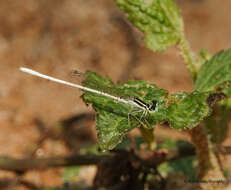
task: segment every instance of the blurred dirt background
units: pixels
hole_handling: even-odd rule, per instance
[[[95,71],[104,76],[108,76],[115,81],[124,81],[130,79],[142,79],[156,84],[160,87],[167,89],[171,92],[184,91],[191,91],[192,87],[188,72],[176,48],[171,48],[164,52],[153,53],[145,47],[142,41],[142,35],[131,26],[112,0],[26,0],[22,1],[12,0],[0,0],[0,155],[6,155],[18,158],[33,156],[42,157],[57,155],[68,155],[78,151],[80,147],[88,143],[94,143],[96,139],[93,119],[76,127],[75,131],[82,138],[73,142],[71,147],[67,142],[56,137],[42,139],[49,129],[58,127],[58,121],[83,113],[92,112],[91,108],[86,106],[80,99],[81,91],[33,77],[17,70],[21,66],[28,67],[49,75],[74,82],[80,82],[71,76],[71,71],[76,69],[82,72],[89,70]],[[186,36],[191,44],[192,49],[197,52],[204,48],[213,53],[230,47],[231,37],[231,26],[230,22],[231,14],[231,1],[209,0],[176,0],[180,7],[185,23]],[[62,168],[39,171],[32,171],[25,173],[22,177],[38,185],[47,186],[60,186],[63,182],[61,178]],[[0,189],[28,189],[23,185],[18,184],[11,172],[0,171]],[[95,171],[95,167],[87,167],[82,177],[87,183],[91,183]],[[181,134],[170,131],[169,136],[181,138]],[[83,129],[85,125],[87,129]]]

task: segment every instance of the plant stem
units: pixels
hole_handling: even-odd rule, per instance
[[[135,156],[142,164],[139,165],[144,165],[148,164],[148,167],[155,168],[161,163],[175,160],[180,159],[186,157],[195,155],[194,147],[190,145],[186,145],[184,146],[180,146],[174,149],[169,150],[165,156],[161,155],[154,158],[151,156],[145,159],[137,156],[133,151],[127,151],[123,149],[114,149],[111,154],[101,155],[93,154],[87,155],[77,155],[79,154],[68,156],[60,156],[41,158],[27,158],[19,159],[6,156],[0,156],[0,170],[6,170],[14,172],[25,172],[29,170],[36,170],[60,167],[77,166],[96,165],[103,161],[103,160],[107,161],[108,160],[115,159],[122,154],[130,155],[133,157]],[[230,154],[230,147],[222,147],[224,153]],[[129,158],[129,156],[126,157]]]
[[[190,73],[191,77],[193,80],[194,81],[196,80],[196,76],[199,68],[197,67],[199,67],[197,63],[195,55],[192,51],[190,47],[188,42],[185,37],[183,33],[181,36],[182,36],[179,44],[179,47],[181,51],[181,54],[185,61],[187,65],[187,67]]]
[[[76,165],[91,165],[98,164],[101,160],[110,157],[107,155],[71,155],[73,156],[66,157],[62,157],[56,156],[58,157],[40,158],[34,158],[16,159],[9,157],[0,157],[0,169],[4,170],[19,171],[17,172],[35,169],[45,169],[55,167],[71,166]]]
[[[208,116],[204,122],[204,124],[206,131],[210,136],[210,139],[213,144],[220,145],[227,137],[228,128],[229,120],[230,120],[229,117],[231,112],[231,108],[227,105],[215,105],[212,113],[209,117]]]
[[[222,170],[220,166],[218,158],[212,146],[212,144],[205,129],[205,126],[199,125],[191,130],[190,133],[192,141],[195,147],[198,160],[198,179],[203,181],[204,180],[208,182],[206,183],[201,183],[200,186],[203,190],[211,189],[212,190],[216,190],[221,189],[221,184],[212,182],[210,184],[209,181],[212,180],[216,181],[220,180],[224,182],[225,180]],[[179,46],[181,51],[181,53],[186,63],[192,79],[194,83],[195,82],[197,77],[197,74],[200,68],[203,63],[198,60],[195,56],[190,47],[183,33],[182,36]]]
[[[150,129],[144,128],[142,125],[139,129],[144,139],[148,145],[150,150],[152,151],[155,150],[156,146],[157,146],[155,140],[153,132],[153,129]]]
[[[194,145],[196,149],[196,152],[198,160],[198,179],[207,181],[207,183],[202,183],[200,184],[202,188],[202,189],[206,190],[209,189],[213,190],[217,190],[221,188],[221,184],[212,181],[216,181],[220,180],[222,184],[225,180],[225,179],[219,164],[219,162],[214,151],[213,152],[212,144],[207,137],[205,132],[202,126],[197,126],[190,131],[191,138]],[[208,182],[211,181],[211,183]]]

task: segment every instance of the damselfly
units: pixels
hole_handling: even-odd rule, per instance
[[[84,91],[86,91],[100,95],[106,97],[116,100],[116,101],[121,103],[126,104],[138,109],[133,112],[142,112],[142,115],[140,119],[138,119],[139,121],[144,117],[146,116],[149,111],[154,111],[156,107],[157,102],[156,101],[152,101],[152,103],[150,104],[145,103],[145,102],[138,98],[133,98],[127,99],[115,96],[108,93],[90,88],[69,82],[46,75],[33,70],[28,68],[20,67],[20,70],[26,73],[42,78],[55,82],[80,89]]]

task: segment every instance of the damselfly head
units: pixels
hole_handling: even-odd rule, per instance
[[[155,101],[154,99],[151,104],[145,102],[139,98],[135,97],[133,100],[135,103],[144,108],[148,110],[149,111],[155,111],[157,103],[156,99]]]
[[[152,103],[150,110],[154,111],[156,109],[157,101],[155,100],[153,100]]]

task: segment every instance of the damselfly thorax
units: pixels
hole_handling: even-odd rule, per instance
[[[156,100],[153,100],[151,104],[149,104],[136,97],[135,99],[134,97],[134,102],[135,102],[139,105],[145,108],[146,110],[151,111],[155,111],[157,102]]]

